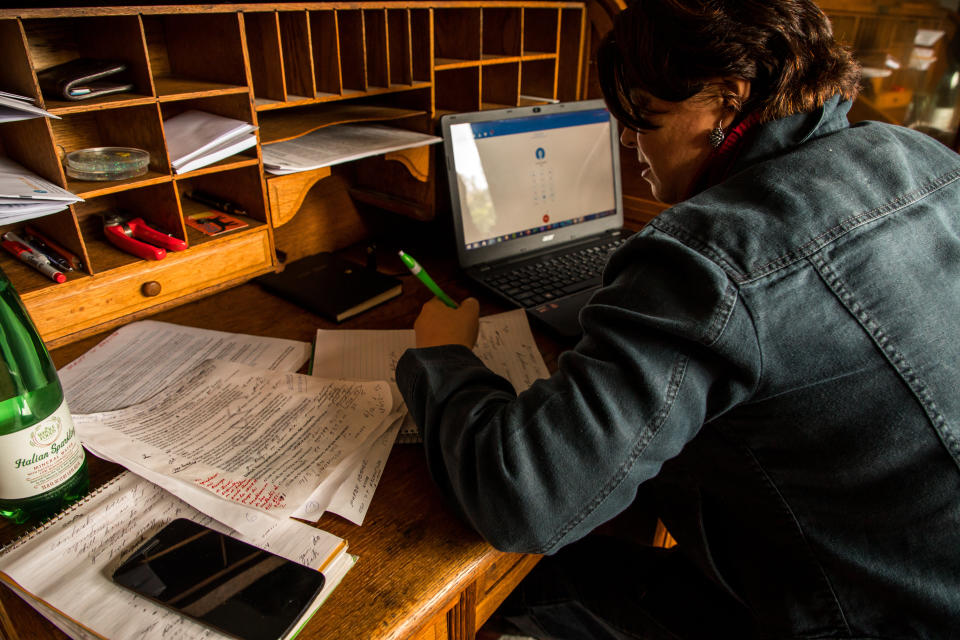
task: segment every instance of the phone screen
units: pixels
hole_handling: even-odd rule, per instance
[[[187,519],[179,519],[170,523],[133,552],[112,575],[114,582],[222,632],[244,640],[276,640],[283,637],[299,620],[325,584],[322,573],[213,530]]]

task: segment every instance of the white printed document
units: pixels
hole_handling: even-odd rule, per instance
[[[201,329],[163,322],[145,320],[124,325],[83,355],[58,371],[69,407],[74,414],[113,411],[150,398],[202,361],[209,359],[219,359],[242,363],[257,368],[289,372],[295,372],[308,361],[311,345],[306,342]]]
[[[122,465],[149,472],[148,480],[160,475],[185,481],[245,510],[251,509],[280,518],[292,515],[309,499],[319,485],[356,451],[378,437],[392,425],[395,399],[388,383],[326,380],[304,375],[266,371],[220,360],[207,360],[147,401],[116,411],[74,416],[74,423],[82,442],[93,450]]]
[[[33,104],[34,99],[27,97],[0,91],[0,124],[15,121],[40,117],[48,117],[58,119],[62,118],[45,110]]]
[[[262,145],[262,156],[265,169],[272,174],[281,175],[324,167],[394,151],[434,144],[443,140],[439,137],[383,125],[364,124],[360,125],[343,124],[325,127],[293,139]]]
[[[111,412],[137,404],[166,393],[166,387],[181,379],[196,366],[210,358],[249,365],[257,369],[293,373],[309,359],[310,343],[208,330],[149,320],[129,324],[116,331],[84,355],[61,369],[59,373],[75,423],[100,422],[100,418],[88,418],[84,414]],[[370,437],[331,470],[329,475],[315,486],[293,516],[316,522],[328,510],[361,525],[375,487],[384,462],[402,422],[403,408],[398,406],[396,414],[386,416],[384,433]],[[174,493],[201,511],[236,529],[252,535],[272,526],[277,517],[254,506],[225,500],[181,475],[169,475],[134,457],[126,456],[85,436],[80,428],[81,440],[92,453],[122,465]]]
[[[67,204],[82,201],[80,197],[40,177],[7,157],[0,156],[0,197],[24,199],[28,201],[49,200],[60,202]]]
[[[256,144],[256,138],[254,133],[257,128],[248,122],[199,110],[188,110],[163,121],[164,134],[172,168],[179,174],[203,166]],[[235,147],[230,145],[231,142],[244,142],[246,146]],[[183,168],[191,162],[190,169]],[[224,154],[224,149],[230,150]]]

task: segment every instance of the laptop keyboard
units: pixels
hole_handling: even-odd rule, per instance
[[[602,271],[610,254],[627,239],[620,237],[602,243],[543,258],[485,275],[482,279],[485,283],[527,308],[600,285]]]

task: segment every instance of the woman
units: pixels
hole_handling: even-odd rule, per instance
[[[672,205],[610,258],[601,288],[580,315],[584,338],[560,359],[557,372],[519,396],[471,355],[478,305],[470,299],[455,311],[431,300],[416,321],[417,343],[398,363],[397,381],[424,437],[429,467],[438,486],[471,524],[499,549],[548,554],[501,611],[530,636],[574,638],[779,637],[948,638],[960,629],[960,191],[960,157],[925,135],[877,122],[849,127],[845,114],[857,92],[858,66],[834,41],[828,21],[811,0],[641,0],[619,15],[597,58],[606,103],[624,126],[623,142],[635,149],[655,196]],[[679,545],[667,552],[584,536],[628,508],[640,492],[651,499]]]

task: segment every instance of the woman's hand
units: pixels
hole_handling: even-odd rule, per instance
[[[425,304],[414,324],[416,343],[417,348],[455,344],[459,344],[472,349],[476,342],[478,331],[479,304],[477,300],[471,297],[462,301],[457,309],[452,309],[435,297]]]

